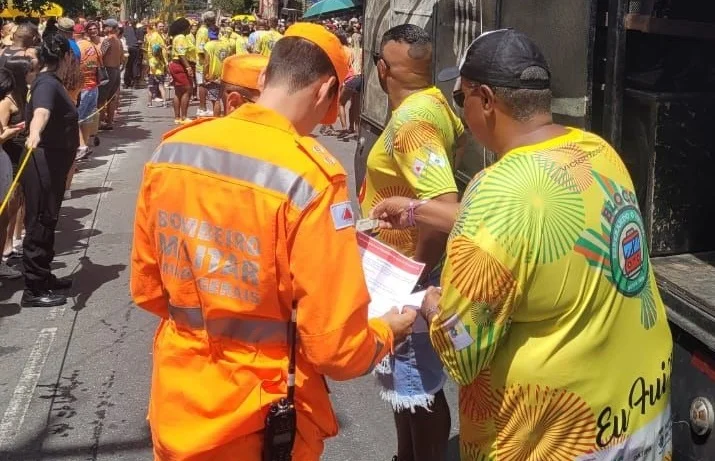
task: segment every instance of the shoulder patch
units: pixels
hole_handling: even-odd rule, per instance
[[[336,230],[339,230],[353,226],[355,221],[354,214],[350,201],[338,203],[331,206],[331,214],[334,224]]]
[[[165,133],[162,137],[162,141],[166,140],[177,133],[185,129],[210,121],[216,120],[216,117],[204,117],[191,121],[191,122],[175,128]]]
[[[346,176],[346,172],[340,163],[329,151],[313,138],[309,137],[299,137],[295,139],[299,145],[304,151],[323,172],[327,176],[330,178],[341,176]]]

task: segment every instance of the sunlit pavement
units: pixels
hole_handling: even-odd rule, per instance
[[[163,133],[173,127],[173,114],[169,108],[147,108],[145,91],[123,91],[122,106],[114,131],[101,134],[102,144],[74,178],[72,199],[65,201],[57,234],[55,267],[57,276],[73,275],[75,283],[67,306],[51,309],[19,308],[22,282],[4,282],[0,289],[0,460],[151,460],[151,440],[146,418],[151,362],[150,347],[157,321],[154,317],[134,307],[129,296],[128,280],[129,274],[128,260],[131,242],[135,199],[143,168]],[[391,411],[379,398],[372,377],[367,377],[357,381],[329,384],[342,432],[327,444],[324,460],[390,460],[396,448]],[[344,142],[332,137],[317,137],[352,173],[355,141]],[[448,385],[453,421],[457,415],[454,386]],[[456,437],[452,439],[450,459],[457,459]]]

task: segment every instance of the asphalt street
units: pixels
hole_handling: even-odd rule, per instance
[[[55,267],[57,276],[73,275],[75,283],[67,306],[49,309],[20,309],[21,282],[4,282],[0,288],[0,460],[152,460],[150,431],[146,419],[151,363],[151,343],[158,319],[134,306],[128,293],[129,259],[135,201],[143,166],[165,132],[173,127],[171,110],[146,107],[144,91],[123,91],[121,111],[114,131],[101,135],[102,144],[74,179],[72,198],[64,202],[57,234]],[[396,448],[392,415],[387,405],[381,401],[372,376],[353,381],[330,384],[334,405],[341,428],[339,435],[328,442],[323,459],[365,461],[391,460]],[[338,158],[352,176],[355,142],[319,137],[320,141]],[[457,432],[455,387],[450,382],[446,388],[453,415],[453,433]],[[450,442],[450,460],[459,458],[455,435]]]

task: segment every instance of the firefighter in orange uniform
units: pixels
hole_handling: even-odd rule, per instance
[[[226,117],[196,122],[176,131],[162,143],[146,166],[137,204],[132,259],[131,292],[138,306],[161,317],[153,348],[153,371],[149,415],[156,460],[215,461],[231,460],[260,461],[264,423],[269,405],[287,394],[288,327],[293,307],[297,313],[298,345],[296,383],[297,432],[293,453],[294,461],[317,461],[323,450],[323,441],[339,431],[324,376],[341,381],[367,374],[400,341],[409,334],[416,314],[408,308],[403,315],[394,310],[380,319],[367,320],[368,295],[364,281],[343,167],[309,135],[318,123],[334,123],[338,108],[338,93],[348,69],[338,38],[320,26],[302,23],[292,26],[275,46],[260,84],[263,90],[255,104],[245,104]]]
[[[246,102],[254,102],[260,96],[260,92],[258,82],[260,76],[268,64],[268,57],[256,54],[246,54],[242,55],[236,55],[226,58],[223,63],[221,79],[221,97],[223,102],[224,114],[229,114]]]

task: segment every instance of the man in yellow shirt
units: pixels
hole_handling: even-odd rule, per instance
[[[202,23],[197,32],[196,37],[196,46],[198,61],[196,77],[196,82],[198,86],[199,107],[197,113],[197,117],[211,116],[213,112],[207,109],[207,90],[204,83],[204,77],[203,70],[206,63],[205,46],[209,39],[209,29],[216,28],[216,13],[212,11],[207,11],[202,16]]]
[[[631,177],[617,152],[603,139],[585,131],[554,124],[551,112],[551,74],[543,54],[527,36],[513,30],[500,30],[481,35],[468,48],[460,66],[440,73],[441,79],[462,78],[455,97],[476,140],[499,157],[497,162],[476,175],[467,187],[459,207],[431,201],[419,206],[409,205],[410,199],[391,198],[373,211],[375,215],[394,217],[390,222],[399,226],[406,216],[450,234],[440,289],[431,289],[422,306],[422,314],[430,326],[431,339],[450,375],[460,386],[460,438],[462,459],[611,461],[644,459],[658,461],[672,460],[670,390],[673,342],[665,310],[656,282],[645,235],[645,228]]]
[[[268,20],[269,30],[266,31],[258,36],[255,48],[255,52],[256,52],[265,56],[270,56],[272,50],[275,44],[282,36],[277,30],[278,24],[278,18],[272,18]]]
[[[207,92],[207,99],[211,106],[213,116],[217,117],[221,115],[221,100],[220,81],[222,68],[224,60],[233,54],[233,48],[227,39],[219,39],[217,31],[214,29],[209,31],[209,41],[204,47],[205,63],[203,71],[205,85]]]
[[[249,36],[251,32],[250,26],[246,24],[240,26],[240,33],[237,34],[235,45],[236,51],[234,52],[238,55],[243,55],[249,53],[248,46]]]
[[[164,23],[158,22],[148,35],[145,42],[146,50],[146,57],[150,56],[155,45],[159,45],[161,47],[162,53],[166,62],[170,61],[170,47],[171,43],[165,37],[166,27]]]
[[[394,195],[405,195],[417,202],[430,199],[451,203],[457,203],[457,188],[452,170],[464,128],[439,89],[434,86],[432,76],[433,49],[429,33],[414,24],[403,24],[390,29],[383,35],[378,53],[374,58],[381,86],[387,94],[393,111],[390,120],[368,155],[366,176],[359,198],[364,217],[380,201]],[[395,351],[375,373],[381,388],[381,396],[392,405],[398,438],[397,460],[442,460],[445,455],[449,438],[450,420],[449,408],[443,390],[446,379],[439,357],[431,346],[427,332],[412,334],[409,341],[397,347]],[[392,231],[383,229],[376,236],[379,240],[425,265],[420,284],[435,283],[439,278],[447,235],[427,227],[415,229]]]

